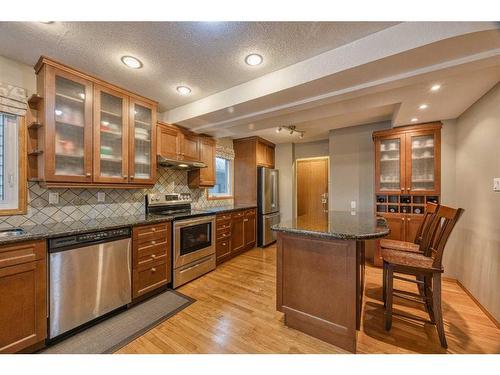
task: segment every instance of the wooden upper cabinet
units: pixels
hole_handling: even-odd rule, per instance
[[[256,146],[256,159],[257,165],[270,168],[274,168],[274,150],[275,146],[269,142],[262,139],[257,139]]]
[[[155,183],[156,171],[156,123],[157,103],[142,97],[48,58],[42,57],[35,66],[37,77],[37,90],[42,99],[29,104],[36,111],[36,130],[29,132],[29,145],[36,145],[36,149],[27,150],[30,157],[30,179],[43,183],[50,187],[93,187],[149,187]]]
[[[94,157],[94,181],[101,182],[123,183],[128,181],[129,169],[129,161],[128,157],[129,149],[129,99],[126,95],[99,85],[94,85],[94,137],[93,141]]]
[[[131,99],[130,104],[130,125],[129,129],[130,133],[129,142],[129,183],[134,184],[154,184],[156,177],[156,152],[155,148],[156,132],[156,106],[146,102],[135,99]]]
[[[440,152],[441,144],[440,135],[441,123],[431,123],[404,127],[374,133],[375,151],[375,178],[376,192],[382,194],[387,193],[440,195]]]
[[[200,161],[199,142],[199,136],[195,134],[187,132],[182,132],[180,147],[181,152],[182,160],[193,161]]]
[[[200,161],[208,167],[190,171],[188,175],[188,180],[189,186],[194,188],[199,187],[210,187],[214,186],[216,181],[215,170],[216,146],[216,142],[214,138],[203,136],[199,136],[199,149]]]
[[[92,183],[92,112],[93,82],[52,66],[47,65],[43,67],[44,80],[40,87],[44,100],[43,123],[45,127],[45,143],[42,149],[28,151],[38,153],[43,157],[45,167],[41,174],[44,180],[54,182],[69,182]]]
[[[180,149],[181,133],[177,128],[167,124],[162,123],[158,123],[157,130],[157,155],[170,159],[177,159],[180,153]]]

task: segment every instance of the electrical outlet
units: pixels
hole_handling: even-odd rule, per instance
[[[55,192],[49,192],[49,204],[58,204],[59,202],[59,193]]]
[[[500,177],[498,178],[494,178],[493,183],[493,190],[496,192],[500,192]]]
[[[351,207],[351,209],[356,209],[356,201],[351,201],[350,205]]]
[[[98,192],[97,195],[97,201],[100,202],[105,202],[105,193],[103,192]]]

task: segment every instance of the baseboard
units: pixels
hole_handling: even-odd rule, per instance
[[[499,323],[493,315],[479,302],[473,295],[459,280],[450,278],[449,277],[449,281],[453,281],[457,283],[465,292],[485,314],[493,323],[499,329],[500,329],[500,325]]]

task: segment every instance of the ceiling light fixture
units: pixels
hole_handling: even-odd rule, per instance
[[[282,129],[282,127],[278,127],[276,130],[276,133],[280,133]]]
[[[189,87],[185,86],[178,86],[176,89],[179,94],[184,95],[189,95],[191,93],[191,89]]]
[[[434,91],[432,92],[438,91],[441,87],[441,85],[440,84],[436,84],[431,87],[431,91]]]
[[[419,107],[420,110],[423,110],[429,107],[428,106],[427,104],[421,104]]]
[[[305,131],[298,130],[297,131],[296,126],[290,125],[292,126],[286,126],[277,128],[275,132],[279,133],[284,129],[288,130],[289,135],[291,135],[298,134],[301,139],[304,137]]]
[[[121,59],[122,63],[126,65],[128,67],[133,69],[137,69],[142,68],[143,65],[141,61],[138,59],[132,56],[122,56]]]
[[[418,118],[413,118],[412,117],[411,122],[417,122],[418,120]]]
[[[253,53],[254,54],[249,54],[245,59],[246,64],[253,66],[259,65],[263,62],[263,58],[261,55]]]

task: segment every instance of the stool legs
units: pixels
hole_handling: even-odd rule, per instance
[[[388,331],[392,328],[392,315],[393,293],[393,267],[385,262],[386,276],[386,289],[385,293],[386,295],[385,302],[386,300],[385,319],[385,329]]]
[[[384,307],[386,307],[386,300],[387,292],[386,294],[387,280],[387,275],[386,264],[384,261],[383,266],[383,299]]]
[[[433,273],[432,280],[432,298],[433,304],[432,308],[434,315],[436,326],[442,348],[447,348],[447,344],[445,336],[443,320],[441,304],[441,273]]]
[[[429,274],[429,276],[424,276],[423,278],[424,284],[423,289],[424,293],[423,297],[425,298],[425,307],[429,315],[431,323],[435,324],[435,320],[433,308],[433,302],[432,297],[433,299],[432,282],[432,278]]]

